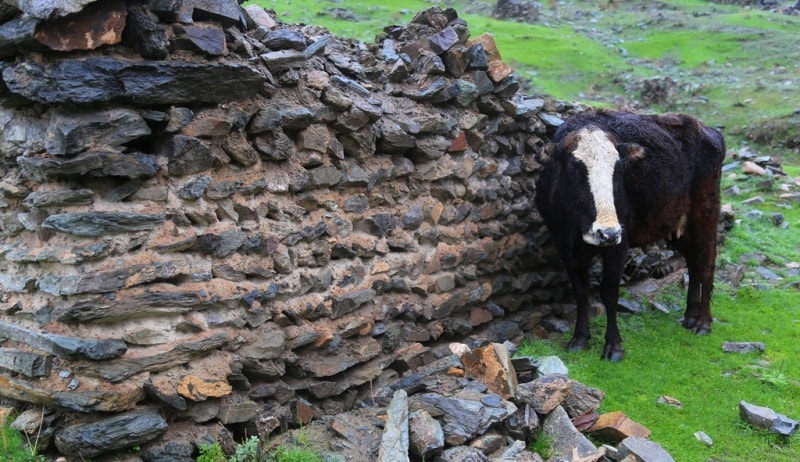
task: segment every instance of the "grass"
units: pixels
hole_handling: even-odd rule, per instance
[[[36,445],[31,443],[22,433],[11,428],[5,418],[0,419],[0,462],[40,462],[46,459],[37,453]]]
[[[676,309],[668,314],[647,310],[640,316],[622,315],[620,324],[627,354],[621,363],[599,361],[606,320],[602,317],[592,320],[594,341],[589,352],[569,353],[562,348],[571,335],[557,340],[524,344],[518,353],[533,356],[556,355],[562,358],[570,369],[570,377],[607,392],[600,412],[623,410],[630,418],[653,430],[651,439],[661,444],[676,460],[759,461],[800,461],[800,439],[779,437],[749,426],[739,418],[738,404],[741,400],[770,408],[793,419],[800,419],[800,284],[797,268],[800,254],[795,235],[800,222],[800,209],[796,204],[788,207],[779,199],[777,190],[759,188],[764,177],[748,178],[738,175],[724,179],[723,190],[735,184],[746,194],[723,198],[731,201],[737,213],[737,223],[728,236],[718,258],[718,274],[724,274],[738,265],[745,265],[745,276],[738,287],[718,276],[712,303],[715,322],[709,336],[696,336],[679,326],[686,294],[681,284],[663,286],[655,300]],[[721,345],[725,341],[762,342],[767,346],[764,353],[735,354],[722,352]],[[662,394],[673,397],[684,403],[681,409],[655,402]],[[790,226],[786,228],[777,227],[768,215],[779,211]],[[696,431],[706,432],[715,443],[710,447],[693,438]],[[765,266],[782,278],[778,280],[765,279],[755,270]],[[756,205],[742,205],[742,199],[760,194],[766,202]],[[763,218],[747,218],[752,209],[764,212]],[[788,173],[798,176],[800,169],[787,167]]]

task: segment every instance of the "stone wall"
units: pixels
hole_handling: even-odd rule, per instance
[[[20,409],[44,410],[45,438],[64,454],[87,458],[179,439],[197,441],[220,432],[263,433],[356,406],[374,383],[391,380],[444,354],[439,345],[455,340],[477,343],[511,341],[546,332],[540,320],[560,314],[567,285],[531,200],[536,167],[532,154],[573,107],[548,99],[523,96],[515,73],[502,59],[490,35],[473,36],[454,10],[423,10],[408,26],[389,26],[374,44],[338,38],[318,27],[283,24],[259,7],[242,8],[236,1],[62,1],[0,4],[0,154],[0,398]]]

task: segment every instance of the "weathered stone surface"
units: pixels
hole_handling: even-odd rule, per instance
[[[798,421],[791,419],[784,415],[777,413],[772,409],[752,404],[742,400],[739,404],[739,409],[740,417],[747,422],[755,427],[764,428],[773,433],[788,437],[794,435],[800,426]]]
[[[92,237],[101,236],[111,233],[123,233],[152,230],[165,219],[164,214],[156,214],[150,215],[119,212],[78,212],[51,215],[42,222],[43,227],[79,236]]]
[[[139,388],[132,387],[109,391],[53,391],[38,387],[32,383],[0,374],[0,396],[10,399],[31,404],[82,413],[105,412],[119,412],[129,410],[138,402],[144,398],[144,392]]]
[[[10,348],[0,348],[0,368],[7,369],[23,375],[27,377],[43,377],[49,375],[52,367],[52,356],[23,351],[8,349]]]
[[[380,462],[401,462],[409,460],[409,419],[407,394],[403,389],[396,391],[390,404],[387,410],[387,418],[382,437],[377,460]]]
[[[123,154],[116,151],[98,151],[84,152],[69,158],[41,157],[18,157],[17,161],[24,176],[33,180],[43,182],[77,176],[85,176],[99,177],[114,176],[134,179],[152,177],[159,169],[154,156],[138,153]]]
[[[178,385],[177,391],[180,395],[193,401],[204,401],[209,398],[217,398],[229,395],[232,391],[231,385],[226,382],[218,381],[208,381],[193,375],[186,375],[180,381]]]
[[[550,374],[545,376],[538,378],[531,382],[520,384],[517,389],[517,397],[520,401],[530,405],[537,412],[541,414],[548,414],[555,408],[560,406],[567,396],[572,393],[572,381],[560,374]]]
[[[102,454],[117,453],[134,446],[138,446],[154,440],[167,431],[168,426],[165,420],[156,413],[138,412],[133,412],[90,423],[72,425],[57,433],[55,443],[60,452],[69,455],[82,457],[95,457]]]
[[[633,436],[643,438],[650,437],[651,431],[640,424],[628,418],[623,411],[615,411],[608,413],[603,413],[587,431],[591,433],[601,440],[609,443],[616,444],[629,437]]]
[[[215,158],[208,145],[198,138],[184,135],[176,135],[168,137],[161,141],[158,147],[158,152],[169,158],[169,162],[168,167],[170,175],[178,177],[200,172],[211,168]]]
[[[151,130],[139,112],[130,108],[120,107],[96,110],[60,110],[55,112],[50,120],[46,147],[50,155],[70,155],[104,146],[114,147],[151,134]]]
[[[601,449],[596,448],[584,435],[577,431],[564,410],[559,406],[554,409],[544,420],[542,430],[544,436],[548,438],[552,443],[550,449],[554,454],[567,460],[576,462],[581,461],[592,462],[600,460],[603,456],[605,452]]]
[[[76,190],[65,190],[46,192],[34,192],[28,195],[23,201],[23,205],[31,208],[36,207],[44,208],[49,207],[59,207],[70,206],[89,205],[93,203],[94,195],[93,191],[88,189],[80,189]]]
[[[183,343],[166,352],[153,355],[148,357],[134,358],[122,358],[110,363],[94,365],[80,365],[75,368],[75,372],[101,378],[113,383],[118,383],[144,371],[161,371],[177,365],[186,363],[194,359],[205,356],[208,352],[228,343],[228,337],[224,334],[217,334],[201,340]]]
[[[409,416],[409,451],[413,454],[423,459],[429,459],[441,453],[444,447],[444,434],[440,423],[424,410],[413,411]]]
[[[239,100],[256,95],[265,81],[264,75],[251,66],[240,64],[200,64],[177,61],[133,61],[104,57],[94,57],[85,59],[63,60],[50,64],[25,62],[3,69],[3,78],[11,92],[41,103],[91,103],[118,102],[157,105],[161,104],[214,103]]]
[[[465,374],[487,385],[491,391],[508,400],[512,399],[516,396],[517,382],[516,374],[508,352],[502,344],[494,343],[467,353],[460,357],[465,367]]]
[[[755,351],[762,352],[766,351],[766,345],[762,342],[723,342],[722,349],[724,352],[733,353],[747,353]]]
[[[35,36],[36,40],[53,50],[61,51],[84,50],[91,50],[106,45],[112,45],[118,43],[122,40],[122,32],[125,26],[127,13],[124,0],[105,0],[104,1],[91,3],[77,13],[71,15],[67,18],[61,18],[42,22],[36,29]]]
[[[672,457],[660,444],[641,437],[632,436],[622,441],[618,448],[618,457],[622,460],[632,457],[634,461],[651,462],[675,462]]]
[[[498,398],[496,405],[486,405],[480,402],[466,399],[454,398],[449,398],[439,395],[426,393],[418,397],[422,403],[437,410],[436,414],[441,414],[441,419],[444,424],[442,428],[448,445],[459,445],[486,431],[491,425],[504,420],[510,415],[516,412],[517,408],[513,403]]]
[[[87,359],[96,361],[116,358],[124,354],[127,350],[127,345],[122,340],[112,339],[94,340],[75,338],[51,334],[44,334],[26,329],[10,323],[0,322],[0,338],[7,338],[66,359]]]
[[[221,423],[226,425],[251,421],[255,415],[260,406],[256,402],[246,399],[227,399],[220,404],[217,417]]]
[[[67,323],[109,323],[135,319],[154,317],[161,315],[177,314],[213,306],[213,301],[208,297],[204,297],[195,292],[175,291],[155,291],[136,295],[127,296],[123,295],[111,299],[104,297],[96,297],[83,300],[67,305],[57,307],[53,312],[59,321]]]
[[[157,280],[168,279],[183,275],[188,276],[195,274],[210,273],[208,262],[195,262],[184,260],[174,260],[145,264],[140,264],[129,267],[106,271],[101,271],[91,274],[72,275],[66,276],[49,275],[37,280],[37,288],[43,292],[55,295],[69,295],[111,292]]]
[[[16,55],[20,50],[29,50],[34,51],[48,49],[33,37],[40,21],[35,18],[28,16],[20,16],[0,25],[0,58],[5,58]]]
[[[600,406],[606,394],[601,390],[588,386],[576,381],[572,381],[572,389],[570,394],[563,400],[562,405],[570,418],[575,418],[596,411]]]

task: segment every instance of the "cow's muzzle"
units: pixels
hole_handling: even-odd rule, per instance
[[[612,246],[620,244],[622,240],[622,229],[618,226],[613,227],[593,227],[589,233],[585,233],[582,237],[587,244],[604,247]]]

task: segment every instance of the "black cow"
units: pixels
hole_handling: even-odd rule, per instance
[[[599,294],[607,312],[607,325],[602,358],[614,361],[623,359],[624,352],[616,318],[620,280],[629,247],[643,246],[664,239],[685,257],[689,274],[689,285],[683,326],[698,334],[708,334],[711,330],[712,316],[710,306],[716,255],[716,236],[720,205],[720,187],[721,167],[726,150],[722,134],[690,116],[682,114],[649,115],[601,110],[590,110],[571,117],[557,129],[553,139],[537,153],[537,159],[543,167],[536,185],[536,206],[554,237],[573,288],[577,306],[576,328],[567,348],[575,351],[587,348],[590,335],[588,312],[589,269],[595,256],[601,256],[603,272]]]

